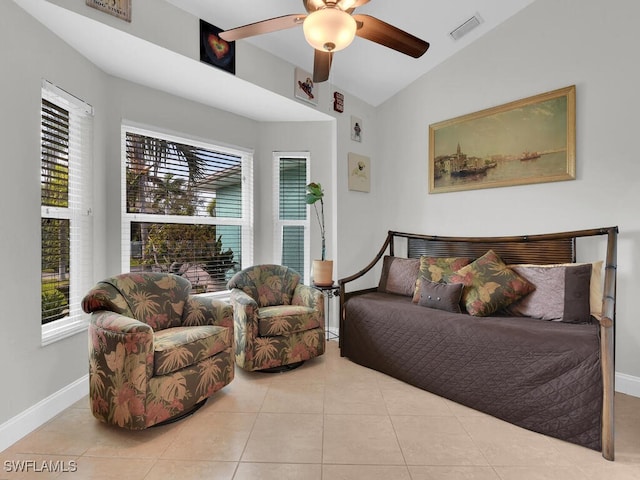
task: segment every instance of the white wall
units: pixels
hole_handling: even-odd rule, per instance
[[[379,141],[374,108],[356,98],[345,94],[345,112],[337,118],[337,168],[336,189],[338,194],[337,203],[337,242],[338,246],[337,259],[337,277],[342,278],[356,273],[369,263],[384,241],[388,225],[379,219],[381,201],[384,201],[384,195],[379,186],[382,175],[379,163],[384,160],[376,149]],[[348,156],[350,152],[368,157],[370,161],[371,171],[371,181],[370,192],[352,191],[348,189]],[[362,125],[362,133],[361,142],[351,140],[351,115],[360,118]],[[369,287],[373,285],[356,282],[351,288]]]
[[[2,48],[2,73],[0,77],[0,143],[2,147],[0,185],[0,247],[3,271],[0,283],[0,302],[2,309],[0,316],[0,363],[3,385],[0,397],[0,424],[86,374],[87,336],[83,333],[45,347],[41,347],[40,302],[40,128],[41,82],[45,78],[93,105],[96,110],[95,131],[100,133],[105,127],[106,88],[105,75],[42,27],[12,2],[0,2],[0,44]],[[101,179],[101,165],[105,160],[103,136],[97,135],[94,144],[96,178]],[[102,181],[95,181],[94,188],[97,199],[104,194]]]
[[[331,241],[335,228],[331,211],[335,202],[332,193],[332,167],[335,157],[334,122],[288,122],[284,123],[261,123],[260,128],[260,146],[255,160],[256,192],[260,200],[256,207],[255,228],[256,244],[261,246],[256,254],[255,263],[271,262],[273,258],[274,242],[273,221],[274,217],[273,194],[273,152],[310,152],[310,181],[319,182],[325,191],[325,216],[327,243],[327,258],[333,258],[336,248],[335,243]],[[320,258],[321,240],[319,226],[314,214],[311,216],[311,259]]]
[[[640,279],[635,273],[639,267],[640,219],[637,210],[640,200],[640,165],[634,140],[638,127],[640,64],[636,61],[639,38],[635,20],[640,14],[640,4],[634,0],[617,0],[612,3],[577,0],[539,0],[417,81],[377,109],[378,135],[378,173],[375,177],[376,194],[391,199],[381,213],[381,222],[390,228],[440,235],[490,235],[529,234],[618,225],[620,229],[618,259],[617,350],[617,372],[640,378],[640,363],[636,359],[640,346],[640,330],[634,299],[640,289]],[[433,123],[573,84],[577,90],[577,179],[572,181],[428,195],[427,190],[428,126]]]

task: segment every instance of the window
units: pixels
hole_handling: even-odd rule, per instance
[[[274,255],[276,263],[290,267],[302,275],[305,282],[309,282],[310,274],[309,209],[305,202],[306,186],[309,182],[309,153],[274,153],[274,184],[275,250]]]
[[[212,145],[158,133],[130,126],[122,126],[123,165],[123,244],[123,271],[155,271],[175,273],[190,279],[195,293],[226,291],[227,280],[236,272],[252,263],[253,257],[252,226],[252,156],[249,152]]]
[[[80,309],[81,296],[91,287],[93,269],[91,196],[92,132],[93,114],[91,106],[44,80],[42,90],[41,117],[41,305],[42,342],[46,344],[81,331],[86,325],[86,317]]]

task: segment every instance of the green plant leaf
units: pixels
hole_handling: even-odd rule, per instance
[[[319,200],[323,199],[324,193],[320,184],[313,182],[307,185],[307,192],[305,198],[306,204],[313,204]]]

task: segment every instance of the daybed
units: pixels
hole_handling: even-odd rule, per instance
[[[617,227],[541,235],[484,238],[441,237],[389,231],[384,244],[372,262],[360,272],[340,280],[340,346],[342,355],[357,363],[393,376],[410,384],[530,430],[538,432],[601,451],[605,459],[614,460],[613,404],[614,386],[614,337]],[[577,239],[584,250],[599,253],[603,237],[606,241],[606,258],[603,263],[576,264]],[[383,265],[378,288],[354,289],[372,275],[364,276],[381,260]],[[404,251],[396,257],[395,249]]]

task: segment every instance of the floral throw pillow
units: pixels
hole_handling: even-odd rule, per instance
[[[451,275],[448,282],[462,283],[465,285],[462,296],[462,302],[465,306],[468,313],[474,316],[488,316],[518,300],[534,290],[534,286],[526,280],[507,267],[501,259],[493,250],[490,250],[481,257]]]
[[[420,266],[412,300],[415,303],[419,303],[422,278],[432,282],[443,283],[449,283],[449,279],[452,274],[461,268],[471,263],[472,259],[464,257],[440,257],[420,256]]]

